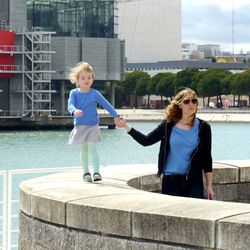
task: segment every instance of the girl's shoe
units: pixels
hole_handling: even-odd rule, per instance
[[[100,174],[96,172],[96,173],[93,174],[93,181],[101,181],[102,179],[102,178]]]
[[[90,174],[91,173],[85,173],[83,176],[83,180],[87,182],[92,182],[92,178]]]

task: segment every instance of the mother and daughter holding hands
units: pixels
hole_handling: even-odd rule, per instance
[[[212,187],[212,167],[211,144],[211,129],[208,123],[196,117],[198,105],[198,96],[192,89],[186,88],[178,92],[166,109],[165,114],[165,119],[154,129],[146,135],[132,127],[121,117],[107,100],[96,90],[91,87],[93,83],[95,76],[92,66],[85,62],[81,62],[71,69],[69,78],[72,83],[76,84],[76,88],[71,90],[68,101],[68,110],[74,117],[74,127],[70,135],[69,144],[76,145],[80,145],[80,157],[83,170],[83,180],[89,182],[102,180],[99,169],[99,158],[96,145],[100,140],[99,118],[97,111],[97,103],[105,109],[114,117],[115,124],[120,128],[124,128],[131,137],[143,146],[148,146],[160,142],[160,146],[158,158],[158,168],[157,177],[162,176],[162,194],[187,197],[200,198],[204,198],[203,181],[203,173],[206,181],[206,194],[208,199],[213,199],[214,195]],[[88,157],[89,153],[92,161],[94,172],[92,177],[88,166]]]

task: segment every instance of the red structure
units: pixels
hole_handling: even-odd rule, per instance
[[[15,41],[15,33],[12,31],[10,31],[0,30],[0,78],[11,78],[15,77],[15,74],[6,72],[5,74],[4,71],[7,71],[14,70],[15,60],[15,56],[14,58],[13,52],[15,49],[15,45],[14,47]]]

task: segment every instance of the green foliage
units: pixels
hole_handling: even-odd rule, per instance
[[[151,80],[149,75],[147,75],[143,76],[144,77],[138,79],[137,82],[135,89],[135,93],[137,96],[141,96],[148,95],[149,93],[150,84]]]
[[[149,96],[153,94],[172,98],[181,87],[189,87],[197,91],[198,95],[205,98],[206,97],[216,96],[220,98],[222,94],[229,95],[227,94],[240,95],[250,95],[250,68],[242,73],[233,74],[229,71],[225,69],[209,69],[205,71],[200,71],[194,68],[189,68],[181,71],[176,74],[166,72],[157,74],[151,78],[149,74],[139,70],[131,72],[125,74],[125,80],[120,82],[116,82],[116,93],[123,99],[123,103],[128,100],[130,95],[142,96],[147,95]]]
[[[174,93],[174,88],[175,78],[176,78],[174,74],[170,73],[167,74],[169,75],[166,75],[160,79],[156,86],[156,93],[159,95],[167,97],[173,97],[175,92]]]
[[[235,74],[235,75],[232,80],[231,85],[231,91],[233,95],[250,95],[250,72],[248,71],[244,71],[246,72]]]
[[[200,74],[200,78],[198,84],[198,91],[201,96],[205,97],[218,96],[222,94],[225,87],[222,83],[223,80],[232,74],[228,70],[224,69],[210,69],[208,70],[201,73],[203,74]]]
[[[175,87],[175,91],[178,92],[181,88],[186,87],[192,88],[193,79],[194,75],[198,73],[199,71],[198,69],[194,68],[188,68],[178,72],[176,75]]]

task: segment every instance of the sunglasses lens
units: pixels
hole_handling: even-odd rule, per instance
[[[198,102],[198,100],[196,99],[186,99],[182,101],[184,102],[183,103],[186,105],[190,103],[190,100],[193,104],[197,104]]]

